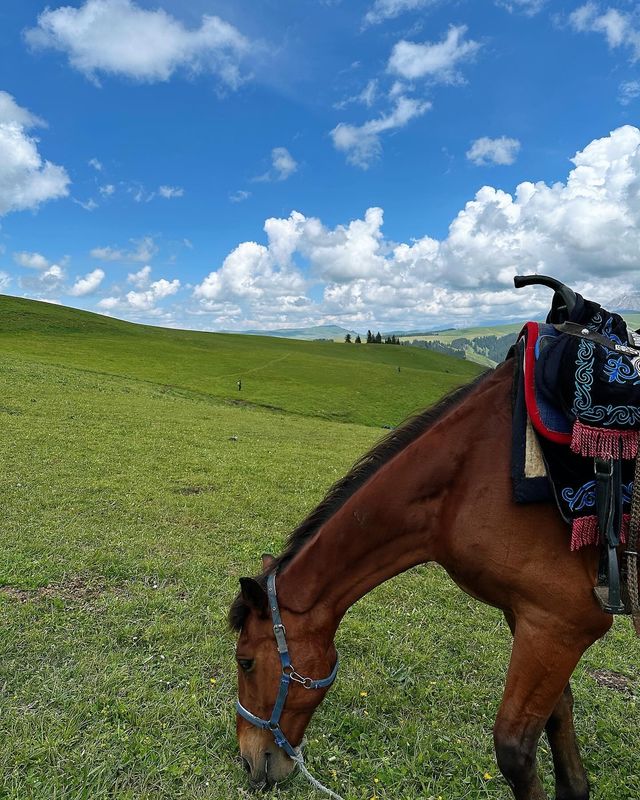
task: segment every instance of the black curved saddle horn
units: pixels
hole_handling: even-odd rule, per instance
[[[578,321],[583,311],[585,301],[582,297],[560,281],[552,277],[541,275],[529,275],[525,276],[514,276],[515,289],[533,285],[542,285],[552,289],[554,293],[551,309],[547,318],[547,323],[558,324],[567,321]]]

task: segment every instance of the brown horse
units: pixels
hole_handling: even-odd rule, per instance
[[[281,638],[286,628],[286,650],[296,668],[277,728],[294,748],[301,742],[305,728],[327,689],[298,682],[303,675],[317,680],[329,676],[337,662],[333,639],[343,615],[358,599],[386,580],[418,564],[431,561],[441,564],[463,591],[503,611],[514,639],[503,699],[493,728],[497,761],[517,800],[542,800],[546,797],[536,771],[536,749],[545,728],[553,755],[557,800],[587,800],[590,790],[576,742],[569,679],[584,651],[611,627],[612,617],[600,610],[592,594],[598,567],[598,549],[592,546],[570,553],[568,528],[552,505],[515,505],[510,476],[512,362],[506,362],[392,432],[331,489],[326,498],[291,535],[285,552],[277,558],[263,556],[263,574],[255,579],[242,579],[242,590],[231,608],[230,623],[240,633],[237,649],[240,706],[264,724],[270,719],[283,673]],[[259,727],[240,714],[236,725],[240,750],[253,786],[270,785],[285,778],[295,766],[285,747],[277,745],[268,724]],[[265,587],[268,574],[277,575],[277,593],[284,630],[275,647],[274,624]]]

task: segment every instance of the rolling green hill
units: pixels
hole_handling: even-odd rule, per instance
[[[56,305],[0,295],[0,354],[20,354],[21,358],[92,373],[125,377],[156,385],[161,392],[191,394],[201,399],[246,405],[369,425],[396,425],[408,414],[432,403],[450,389],[470,380],[480,368],[437,354],[410,348],[302,341],[232,334],[218,334],[175,330],[138,325]],[[237,390],[237,380],[242,380],[242,391]]]
[[[400,337],[403,343],[415,343],[417,347],[434,348],[441,349],[443,353],[457,354],[461,357],[485,367],[492,367],[504,359],[509,347],[515,340],[517,335],[524,323],[513,323],[509,324],[457,329],[449,329],[430,333],[411,335]]]
[[[400,337],[403,343],[423,343],[427,346],[437,347],[442,344],[442,351],[452,353],[457,351],[468,360],[486,367],[492,367],[504,359],[509,347],[523,326],[525,320],[521,322],[508,324],[437,331],[430,333],[404,335]],[[640,326],[640,313],[634,312],[621,312],[628,325],[635,330]]]

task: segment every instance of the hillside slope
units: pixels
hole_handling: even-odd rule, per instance
[[[167,392],[194,393],[205,399],[257,406],[313,416],[376,426],[398,424],[407,414],[431,404],[449,390],[472,379],[480,370],[478,366],[419,349],[385,345],[373,346],[326,342],[308,342],[241,335],[184,331],[138,325],[56,305],[0,295],[0,353],[17,354],[26,359],[94,373],[114,375],[162,385]],[[238,392],[237,381],[242,380],[242,390]]]
[[[524,324],[524,319],[522,322],[473,328],[450,329],[428,333],[407,334],[400,337],[402,342],[420,347],[433,347],[438,351],[461,357],[478,364],[491,367],[502,361]],[[636,312],[620,312],[630,328],[637,329],[640,325],[640,314]]]

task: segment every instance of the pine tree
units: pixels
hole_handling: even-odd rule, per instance
[[[352,343],[351,334],[349,333],[348,332],[345,336],[345,343]]]
[[[374,339],[374,338],[370,330],[368,330],[367,333],[367,343],[369,344],[373,343]]]
[[[361,344],[361,339],[359,333],[356,337],[355,342],[357,344]]]
[[[382,338],[380,332],[378,331],[376,335],[374,340],[376,344],[382,343]]]

